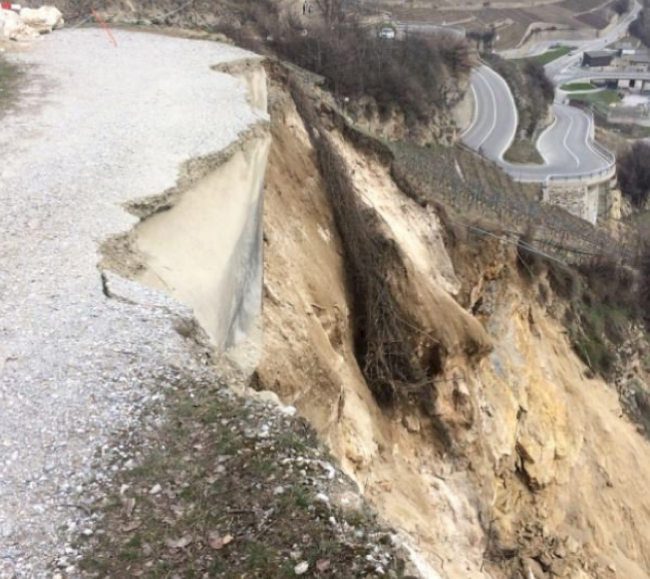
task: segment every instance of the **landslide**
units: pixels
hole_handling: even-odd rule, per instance
[[[463,578],[650,578],[650,500],[646,491],[650,468],[647,439],[624,412],[618,392],[580,359],[561,316],[569,308],[567,298],[558,292],[557,276],[548,263],[538,266],[533,280],[522,269],[516,247],[496,235],[485,236],[463,227],[458,216],[432,203],[410,198],[392,181],[390,156],[382,146],[343,125],[334,113],[280,73],[271,89],[272,143],[265,195],[264,355],[256,376],[256,388],[272,390],[307,418],[375,508],[400,531],[416,565],[425,577]],[[391,394],[377,387],[376,365],[368,365],[368,352],[389,352],[384,378]],[[387,315],[395,345],[379,331]]]

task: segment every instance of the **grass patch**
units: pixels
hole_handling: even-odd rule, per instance
[[[509,162],[523,164],[536,164],[540,165],[544,164],[544,160],[537,149],[534,143],[526,139],[516,139],[505,154],[504,159]]]
[[[529,57],[518,59],[513,59],[515,62],[522,63],[529,61],[538,62],[539,64],[546,65],[568,54],[577,47],[571,46],[562,46],[548,50],[541,54]]]
[[[600,91],[588,93],[574,94],[571,97],[571,101],[575,101],[589,105],[591,105],[598,109],[606,112],[611,105],[619,102],[623,99],[615,89],[606,89]]]
[[[21,73],[18,67],[10,63],[0,55],[0,117],[13,102],[17,94]]]
[[[614,261],[603,258],[579,265],[577,271],[554,262],[545,261],[549,284],[554,293],[571,304],[565,313],[564,323],[576,353],[591,370],[607,379],[611,378],[615,373],[617,360],[616,352],[628,337],[631,324],[642,320],[642,315],[637,289],[636,276],[632,270]]]
[[[561,86],[561,90],[569,92],[573,92],[590,91],[596,89],[597,87],[590,83],[582,83],[578,82],[576,83],[571,83]]]
[[[404,575],[404,563],[394,550],[379,543],[388,536],[371,518],[366,518],[361,534],[356,534],[357,514],[351,514],[352,527],[341,509],[318,498],[320,492],[330,497],[354,489],[352,482],[338,477],[330,482],[320,462],[329,458],[318,444],[312,431],[301,421],[282,416],[273,409],[231,396],[212,383],[193,384],[191,390],[180,386],[167,397],[168,420],[147,442],[131,442],[138,450],[149,449],[139,467],[121,471],[105,490],[107,497],[97,508],[101,523],[92,537],[84,539],[82,570],[105,577],[186,578],[218,577],[228,579],[284,579],[294,577],[297,564],[307,561],[312,577],[317,564],[327,565],[328,575],[356,579],[378,576],[368,566],[367,556],[377,557],[378,548],[385,569],[398,578]]]

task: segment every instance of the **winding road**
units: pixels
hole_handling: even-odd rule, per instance
[[[488,66],[482,66],[473,73],[472,88],[475,98],[475,111],[473,123],[463,136],[463,143],[499,165],[514,178],[521,181],[542,182],[550,176],[565,178],[605,172],[611,167],[612,159],[595,147],[592,134],[593,128],[591,117],[579,109],[560,103],[553,104],[554,123],[538,138],[537,147],[545,163],[541,165],[525,165],[506,162],[503,157],[515,138],[518,121],[517,109],[511,92],[505,80]]]
[[[562,96],[558,95],[552,109],[555,122],[540,135],[536,145],[544,161],[543,165],[510,163],[503,158],[515,139],[518,121],[517,108],[511,91],[505,80],[492,69],[485,65],[473,70],[471,81],[474,104],[473,120],[462,136],[463,143],[499,165],[515,180],[531,182],[542,182],[554,179],[608,178],[614,172],[614,157],[595,143],[593,136],[594,129],[592,117],[583,111],[562,103]],[[624,72],[592,72],[576,67],[584,51],[602,49],[625,35],[630,24],[636,17],[641,7],[636,3],[633,10],[604,37],[583,43],[579,49],[546,65],[546,73],[557,86],[575,80],[606,78],[618,79],[650,77],[650,73],[633,74]]]

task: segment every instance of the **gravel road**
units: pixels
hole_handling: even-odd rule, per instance
[[[208,66],[251,56],[241,50],[214,43],[116,30],[117,49],[101,30],[58,31],[11,59],[27,66],[27,81],[19,107],[0,121],[0,397],[0,577],[48,577],[44,567],[57,556],[65,573],[74,574],[74,552],[65,553],[66,543],[77,531],[93,532],[79,516],[94,479],[106,476],[106,468],[94,470],[98,448],[102,464],[121,465],[120,449],[111,446],[111,435],[119,430],[140,428],[139,413],[161,394],[161,384],[172,381],[179,368],[200,367],[190,343],[174,330],[177,321],[190,313],[173,301],[135,284],[115,279],[113,290],[129,299],[113,299],[104,294],[98,265],[98,244],[109,236],[130,229],[136,220],[120,207],[129,200],[163,192],[175,184],[180,164],[191,158],[218,151],[233,143],[240,133],[266,116],[248,107],[244,85],[232,77],[211,71]]]

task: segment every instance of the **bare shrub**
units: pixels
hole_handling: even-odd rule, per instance
[[[618,175],[622,193],[637,207],[644,207],[650,194],[650,144],[643,141],[637,141],[627,150],[618,156],[617,163]]]
[[[613,7],[616,14],[620,16],[628,12],[630,8],[630,0],[615,0]]]
[[[431,383],[430,373],[441,370],[441,351],[438,343],[428,343],[428,349],[437,355],[438,363],[434,365],[425,361],[421,364],[411,342],[412,335],[418,329],[413,322],[408,320],[394,295],[392,282],[407,275],[400,252],[394,243],[383,234],[376,212],[363,206],[359,201],[347,167],[327,133],[323,129],[310,99],[299,86],[293,83],[290,89],[296,106],[308,129],[317,154],[319,168],[326,185],[327,193],[344,250],[344,263],[347,288],[351,295],[355,356],[373,394],[380,403],[387,404],[393,403],[400,392],[408,392]]]
[[[534,236],[534,230],[528,229],[524,234],[520,236],[517,246],[517,263],[521,276],[530,281],[539,276],[543,268],[543,260],[533,246]]]
[[[493,25],[491,27],[478,30],[472,30],[467,32],[467,38],[476,42],[476,51],[487,50],[491,49],[496,38],[496,31]]]
[[[631,34],[640,39],[646,46],[650,47],[650,2],[646,0],[643,3],[644,8],[640,12],[636,20],[632,22],[629,29]]]
[[[237,43],[258,51],[269,50],[284,59],[324,77],[328,88],[337,96],[352,98],[373,97],[380,115],[386,117],[394,110],[401,111],[410,126],[431,120],[439,110],[445,109],[450,103],[450,98],[458,94],[459,80],[467,77],[473,64],[467,42],[452,35],[438,35],[434,36],[408,35],[402,40],[387,40],[379,38],[373,30],[360,25],[352,13],[347,13],[345,19],[335,17],[333,25],[311,27],[306,32],[300,23],[290,18],[282,20],[279,16],[275,4],[270,0],[247,1],[237,7],[242,26],[235,29],[231,26],[222,31],[233,37]],[[335,10],[337,4],[334,0],[328,0]],[[273,39],[264,46],[261,39]],[[255,34],[245,33],[253,27]]]
[[[547,273],[550,286],[554,293],[560,297],[569,301],[572,301],[580,295],[581,282],[579,274],[573,269],[554,261],[549,261],[547,265]]]

